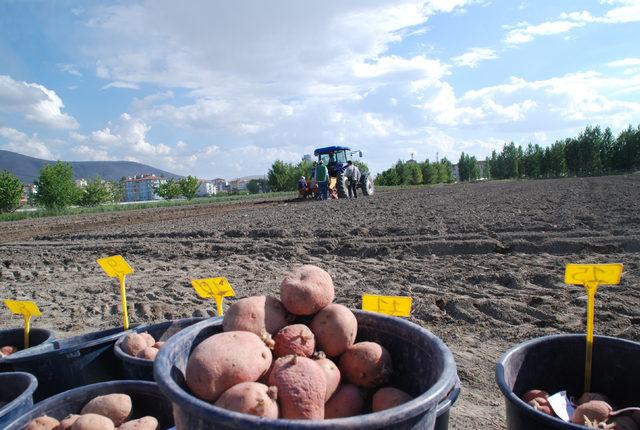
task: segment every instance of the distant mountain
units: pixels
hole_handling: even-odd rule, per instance
[[[180,178],[181,176],[146,165],[140,163],[127,161],[82,161],[78,162],[69,162],[73,168],[75,179],[83,178],[88,179],[94,178],[98,174],[102,179],[111,180],[117,180],[123,177],[127,177],[145,174],[152,174],[169,178]],[[54,162],[46,160],[35,158],[4,150],[0,150],[0,171],[8,170],[14,174],[24,183],[32,183],[39,175],[40,169],[45,165]]]

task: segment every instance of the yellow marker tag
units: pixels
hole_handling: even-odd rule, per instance
[[[41,312],[35,303],[30,301],[25,301],[3,300],[8,309],[13,313],[18,315],[22,315],[24,320],[24,349],[29,348],[29,344],[30,322],[31,317],[37,317],[41,316]]]
[[[619,284],[621,277],[623,268],[622,264],[614,263],[616,264],[567,264],[565,272],[565,283],[575,285],[582,285],[586,288],[588,297],[587,308],[587,316],[585,366],[584,387],[584,392],[589,392],[591,388],[592,359],[594,328],[595,296],[599,285],[612,285]]]
[[[97,262],[103,269],[108,276],[113,278],[117,277],[119,279],[123,317],[123,325],[125,330],[128,330],[129,326],[128,310],[127,307],[125,281],[126,275],[134,272],[130,265],[126,262],[122,256],[118,255],[98,259]]]
[[[192,285],[197,293],[202,298],[211,298],[215,300],[217,309],[218,316],[223,316],[223,308],[222,310],[223,297],[228,297],[235,296],[235,293],[226,278],[222,277],[218,277],[216,278],[212,278],[192,280]]]
[[[97,262],[103,269],[109,277],[120,277],[125,276],[134,272],[134,271],[121,255],[114,256],[98,259]]]
[[[402,316],[406,317],[410,316],[412,304],[412,297],[396,296],[384,296],[364,294],[362,297],[362,309],[393,316]]]

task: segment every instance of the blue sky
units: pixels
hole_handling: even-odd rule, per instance
[[[0,148],[46,159],[83,160],[135,160],[177,173],[207,178],[263,174],[276,159],[294,162],[317,147],[339,144],[361,149],[373,172],[384,170],[398,159],[447,157],[455,162],[463,150],[482,159],[505,142],[551,144],[556,139],[572,136],[588,125],[608,126],[617,132],[640,121],[640,0],[554,0],[506,1],[482,0],[382,1],[368,0],[305,2],[286,0],[92,2],[0,1]]]

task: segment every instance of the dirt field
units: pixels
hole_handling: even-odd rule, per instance
[[[601,288],[597,297],[596,332],[640,341],[640,175],[600,178],[467,184],[383,192],[364,199],[323,202],[272,202],[205,205],[0,223],[0,282],[3,298],[36,300],[44,314],[33,324],[71,335],[120,324],[119,302],[116,285],[105,276],[94,260],[112,254],[123,254],[137,271],[127,280],[131,317],[136,322],[212,314],[213,306],[197,298],[189,283],[192,278],[225,275],[240,297],[268,293],[277,294],[280,278],[290,267],[303,263],[319,264],[335,277],[337,302],[358,308],[362,292],[410,295],[415,299],[412,320],[439,335],[454,352],[464,391],[451,413],[451,429],[504,428],[504,404],[494,381],[494,364],[503,352],[520,341],[545,334],[583,331],[586,297],[581,288],[562,284],[565,262],[621,262],[626,265],[621,286]],[[21,322],[2,311],[0,327],[19,326]]]

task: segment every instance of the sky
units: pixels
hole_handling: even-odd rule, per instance
[[[0,0],[0,148],[44,159],[137,161],[180,174],[208,178],[265,174],[276,159],[295,163],[318,147],[341,144],[363,152],[363,159],[376,174],[399,160],[448,158],[456,163],[462,151],[482,159],[506,143],[551,145],[556,139],[575,136],[588,125],[608,126],[616,133],[640,121],[640,0],[385,0],[329,0],[125,1],[74,1]]]

